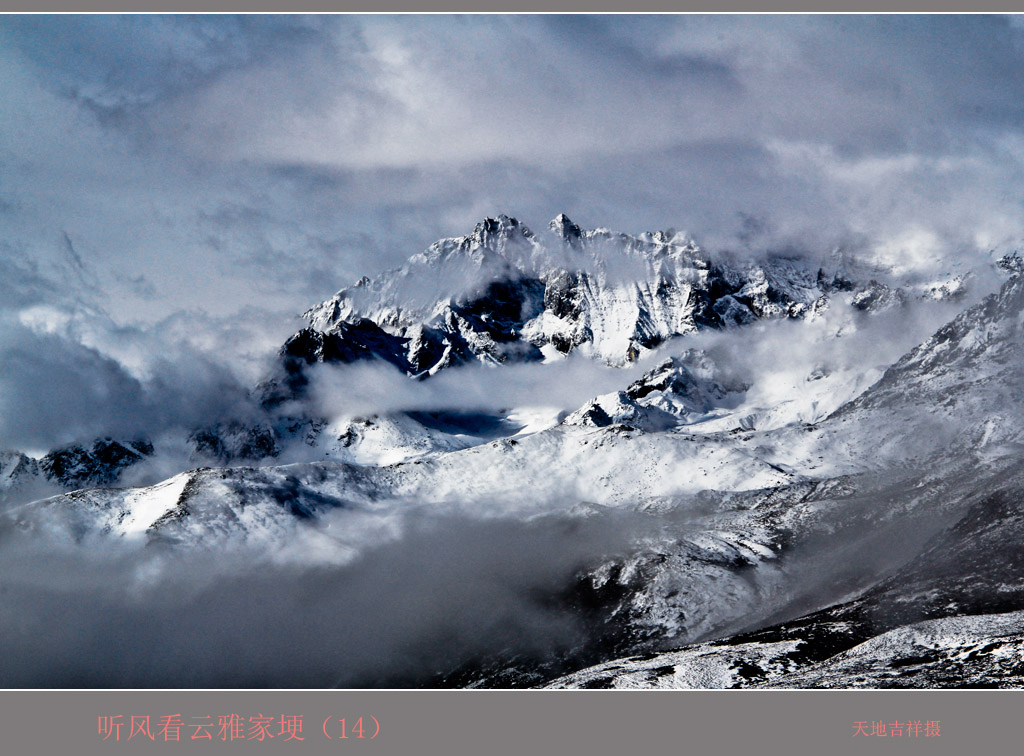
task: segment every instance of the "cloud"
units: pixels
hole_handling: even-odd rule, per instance
[[[655,365],[652,357],[624,369],[612,367],[585,357],[571,356],[553,363],[504,365],[497,367],[473,364],[446,370],[425,381],[412,380],[389,365],[380,363],[369,363],[340,366],[319,364],[312,368],[310,393],[315,409],[324,417],[364,417],[392,412],[417,411],[470,411],[497,412],[519,407],[542,407],[572,411],[594,396],[623,388]]]
[[[223,364],[181,343],[158,358],[156,340],[150,340],[140,376],[133,373],[125,364],[98,349],[61,335],[5,318],[0,331],[0,358],[5,366],[0,377],[0,448],[45,449],[73,442],[88,442],[98,437],[113,436],[117,438],[154,437],[173,428],[187,430],[231,416],[251,416],[246,386]]]
[[[0,259],[0,381],[0,448],[48,450],[55,446],[109,436],[127,439],[139,436],[154,439],[170,431],[186,432],[226,417],[254,417],[257,411],[248,390],[266,372],[280,343],[292,332],[295,322],[285,314],[248,309],[233,318],[217,318],[201,312],[181,312],[152,324],[119,323],[102,309],[102,291],[80,287],[83,280],[91,277],[91,268],[70,252],[63,268],[49,268],[55,276],[43,272],[44,265],[11,257]]]
[[[396,266],[438,238],[465,234],[483,215],[513,214],[538,231],[559,211],[586,227],[604,226],[633,233],[674,226],[708,249],[758,255],[772,249],[823,255],[837,247],[920,277],[988,264],[991,250],[1011,251],[1024,239],[1020,64],[1024,49],[1019,22],[996,16],[481,17],[11,16],[0,21],[0,186],[6,232],[0,262],[8,272],[4,303],[16,321],[21,309],[41,305],[73,315],[79,335],[61,335],[122,364],[134,379],[146,352],[176,354],[175,337],[227,363],[242,354],[248,376],[295,323],[286,319],[360,278]],[[99,313],[87,329],[84,312]],[[8,344],[31,336],[11,333]]]
[[[343,566],[305,561],[282,566],[268,561],[266,549],[182,550],[157,546],[136,550],[109,540],[102,550],[39,540],[16,531],[0,531],[0,638],[8,651],[0,660],[0,685],[7,687],[413,687],[437,680],[440,674],[485,660],[538,660],[557,664],[558,656],[578,649],[588,635],[565,597],[580,568],[625,552],[635,539],[662,526],[651,516],[621,513],[586,518],[553,516],[527,522],[509,519],[450,517],[415,511],[400,515],[402,537],[374,547],[364,544],[358,559]],[[332,524],[344,528],[344,512]],[[56,611],[64,620],[51,622]]]

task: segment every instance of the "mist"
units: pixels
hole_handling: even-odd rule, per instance
[[[902,307],[867,314],[853,309],[838,295],[822,315],[808,320],[777,319],[728,330],[706,330],[675,338],[625,367],[614,367],[576,353],[552,362],[503,365],[470,364],[442,371],[426,380],[413,380],[385,363],[318,364],[309,369],[311,402],[322,417],[365,417],[396,412],[457,410],[500,413],[523,407],[549,408],[569,412],[596,396],[621,390],[669,357],[693,350],[704,353],[711,365],[711,377],[732,386],[748,385],[750,397],[770,402],[776,381],[803,381],[815,370],[861,373],[886,367],[928,337],[970,303],[988,292],[978,283],[967,298],[954,301],[913,300]]]
[[[248,396],[249,388],[226,356],[199,351],[180,341],[170,345],[162,338],[140,334],[135,346],[139,362],[133,366],[105,351],[59,333],[42,331],[6,319],[0,332],[0,359],[5,367],[0,372],[0,447],[47,449],[75,442],[90,442],[97,437],[112,436],[116,438],[154,437],[173,429],[187,430],[222,419],[253,417],[257,408]],[[124,333],[119,347],[125,348]]]
[[[425,381],[413,380],[387,364],[319,365],[312,372],[310,393],[316,410],[324,417],[351,416],[363,417],[394,412],[450,410],[500,412],[520,407],[545,407],[566,410],[574,409],[597,394],[620,390],[658,363],[651,356],[626,368],[612,367],[584,356],[572,355],[565,359],[543,364],[516,364],[496,366],[472,364],[442,371]]]
[[[261,549],[238,547],[225,552],[153,545],[144,548],[106,539],[103,548],[53,541],[6,530],[0,551],[0,639],[6,652],[0,660],[0,687],[368,687],[437,684],[440,676],[472,663],[520,657],[552,663],[587,642],[587,630],[566,599],[580,569],[627,552],[641,535],[656,532],[660,524],[648,516],[609,511],[593,517],[551,515],[529,521],[442,516],[422,513],[402,515],[399,539],[366,545],[355,559],[342,565],[310,558],[278,562]]]

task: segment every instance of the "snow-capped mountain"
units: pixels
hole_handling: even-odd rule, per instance
[[[1020,674],[1003,663],[1018,643],[1019,617],[999,614],[1024,610],[1017,532],[1023,355],[1024,283],[1017,273],[980,304],[966,306],[963,280],[915,288],[823,269],[800,258],[765,257],[757,262],[707,253],[673,231],[633,236],[581,229],[559,215],[543,241],[512,217],[485,220],[467,237],[441,240],[400,269],[353,286],[307,312],[308,325],[281,348],[281,372],[258,388],[265,415],[189,431],[190,466],[150,486],[112,488],[122,470],[159,454],[149,442],[104,441],[37,459],[5,453],[0,480],[24,502],[54,492],[33,485],[81,489],[8,510],[0,524],[3,533],[86,548],[112,543],[142,561],[135,574],[149,576],[174,554],[243,553],[249,569],[356,570],[421,532],[466,532],[436,580],[416,569],[409,576],[468,611],[460,592],[493,569],[504,577],[496,591],[534,620],[536,643],[497,635],[414,671],[390,669],[342,681],[419,685],[680,686],[684,687],[945,684],[999,668],[1002,684],[1018,684]],[[574,407],[550,407],[540,398],[483,410],[456,394],[435,405],[391,403],[381,412],[327,414],[310,389],[330,371],[372,365],[370,372],[343,372],[341,381],[397,379],[415,390],[481,368],[494,389],[525,366],[550,371],[581,358],[623,376],[616,390],[588,392]],[[965,309],[919,344],[881,336],[896,323],[912,331],[911,313]],[[548,544],[544,551],[505,544],[520,528]],[[535,628],[556,619],[573,630],[556,642]],[[440,635],[461,633],[446,614]],[[872,663],[907,674],[871,673]]]
[[[911,459],[922,472],[878,488],[878,474],[849,479],[840,501],[817,495],[787,495],[784,507],[771,506],[791,528],[805,529],[826,513],[830,538],[837,542],[837,528],[869,528],[890,548],[918,529],[916,548],[899,548],[898,566],[867,579],[855,575],[860,591],[830,565],[827,569],[832,590],[815,599],[822,609],[781,622],[735,636],[666,653],[610,661],[555,681],[555,687],[1018,687],[1024,680],[1020,652],[1020,609],[1024,604],[1024,568],[1020,535],[1024,486],[1019,460],[1021,410],[1019,402],[1024,374],[1020,333],[1024,309],[1024,282],[1015,277],[980,305],[968,309],[891,367],[877,384],[832,415],[821,428],[851,426],[859,453],[871,441],[880,459],[903,468]],[[893,454],[889,446],[905,445],[910,454]],[[812,596],[822,588],[816,582],[803,591]],[[828,607],[829,597],[851,596]],[[793,607],[811,608],[815,605],[798,600]],[[868,489],[875,502],[864,501]]]
[[[110,486],[118,481],[123,471],[154,453],[154,447],[145,438],[124,442],[105,437],[90,444],[61,446],[37,459],[15,451],[0,451],[0,504],[15,504],[39,498],[46,492],[51,493],[90,486]]]
[[[305,313],[309,325],[290,339],[282,351],[287,358],[308,362],[347,362],[376,357],[412,375],[431,375],[444,368],[473,361],[496,363],[550,359],[576,350],[617,365],[632,361],[669,339],[701,329],[742,325],[760,318],[805,316],[826,305],[828,292],[847,283],[840,278],[828,279],[820,269],[783,257],[753,263],[715,258],[673,230],[633,237],[603,229],[583,230],[562,214],[553,219],[543,240],[516,219],[503,215],[481,221],[470,235],[438,241],[425,252],[411,257],[406,265],[372,280],[367,277]]]
[[[637,397],[609,395],[577,411],[524,410],[534,418],[477,415],[479,428],[470,427],[450,413],[394,413],[384,416],[331,418],[289,401],[303,397],[313,364],[385,363],[412,377],[428,377],[447,367],[468,364],[498,365],[556,361],[571,353],[619,366],[638,362],[669,340],[704,330],[728,329],[765,320],[821,315],[834,297],[843,297],[854,310],[876,311],[909,300],[910,294],[870,279],[865,285],[849,281],[848,264],[818,261],[770,254],[755,262],[726,254],[712,255],[673,230],[631,236],[603,229],[583,230],[562,214],[553,219],[542,239],[515,219],[503,215],[481,221],[470,235],[438,241],[401,268],[343,290],[305,313],[308,325],[282,345],[279,369],[258,386],[255,395],[269,413],[261,419],[241,418],[187,430],[187,447],[178,455],[196,464],[235,465],[294,458],[287,448],[304,445],[318,450],[318,457],[346,461],[394,460],[470,446],[496,437],[551,427],[570,414],[569,424],[632,418],[638,426],[651,427],[718,416],[708,397],[650,401]],[[149,440],[97,439],[52,449],[46,458],[7,466],[0,480],[0,504],[25,501],[27,479],[43,481],[54,490],[114,484],[128,468],[153,454]],[[755,406],[741,425],[772,423],[780,408]],[[727,385],[692,386],[692,391],[737,397],[740,380]],[[850,389],[827,379],[806,392],[845,397]],[[950,285],[963,294],[959,280]]]

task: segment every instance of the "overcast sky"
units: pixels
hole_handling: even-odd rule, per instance
[[[0,359],[28,351],[42,332],[92,351],[98,372],[143,364],[157,329],[164,358],[185,344],[200,352],[225,347],[256,356],[295,328],[292,316],[358,278],[398,264],[439,237],[462,235],[484,216],[505,212],[536,228],[561,211],[582,225],[637,232],[675,226],[706,246],[742,250],[794,246],[818,252],[842,245],[903,270],[1014,249],[1024,237],[1024,26],[1018,18],[991,16],[313,16],[0,16]],[[19,382],[38,380],[67,356],[48,348],[49,362],[20,364]]]
[[[1023,229],[1024,27],[1007,17],[601,16],[248,16],[7,16],[0,20],[0,206],[5,257],[61,263],[75,285],[110,293],[103,304],[115,317],[159,317],[186,306],[221,315],[251,304],[300,310],[360,276],[396,264],[441,236],[460,235],[485,215],[506,212],[537,226],[562,210],[582,224],[634,232],[674,226],[709,244],[776,244],[790,239],[883,245],[912,254],[928,239],[982,246],[1018,243]]]

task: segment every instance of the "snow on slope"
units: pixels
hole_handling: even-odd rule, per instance
[[[485,218],[469,236],[438,241],[403,267],[372,280],[366,278],[306,312],[310,328],[293,337],[285,349],[293,357],[314,361],[350,361],[376,355],[411,374],[433,374],[441,369],[469,361],[542,360],[577,350],[616,365],[630,362],[667,339],[703,328],[742,325],[761,318],[803,317],[824,307],[833,284],[803,262],[779,258],[758,263],[711,259],[701,248],[672,231],[634,237],[601,229],[583,231],[562,214],[553,220],[545,243],[513,217]]]
[[[966,498],[962,489],[949,494],[951,471],[969,469],[975,458],[993,466],[1019,449],[1024,284],[1015,279],[989,300],[968,310],[883,373],[872,364],[818,367],[798,357],[749,383],[715,365],[713,349],[681,351],[620,391],[600,396],[566,416],[522,406],[501,417],[464,422],[450,412],[400,412],[365,418],[305,421],[303,462],[259,467],[203,468],[146,488],[80,490],[17,510],[7,520],[23,530],[57,531],[78,542],[109,538],[196,550],[255,544],[269,561],[313,565],[350,564],[380,545],[400,538],[411,514],[525,521],[557,514],[595,520],[626,511],[647,524],[626,554],[598,554],[577,576],[617,632],[604,649],[608,656],[632,648],[685,643],[739,630],[809,598],[798,589],[822,568],[792,557],[816,539],[843,535],[844,558],[855,566],[879,544],[860,534],[882,525],[919,529],[921,538],[942,527]],[[307,362],[383,358],[407,373],[426,375],[468,361],[539,361],[574,350],[616,363],[630,362],[674,335],[744,324],[756,338],[776,332],[749,327],[757,319],[824,321],[827,289],[857,310],[898,312],[906,298],[877,283],[851,292],[784,259],[738,269],[709,262],[695,245],[670,233],[630,237],[601,230],[583,232],[561,215],[552,224],[562,246],[551,253],[514,219],[485,220],[470,236],[438,243],[401,270],[343,292],[308,313],[312,327],[289,342],[285,354]],[[730,661],[709,646],[675,652],[670,674],[637,667],[618,677],[608,665],[594,679],[621,679],[623,685],[731,685],[791,673],[801,644],[789,639],[732,646]],[[842,579],[858,591],[895,565],[879,563]],[[476,300],[443,296],[446,291],[471,291]],[[3,469],[12,482],[19,461],[11,458]],[[282,448],[275,459],[286,463],[294,449]]]
[[[238,538],[272,545],[283,532],[311,531],[325,512],[334,512],[336,526],[347,518],[400,522],[403,509],[414,506],[473,517],[531,517],[568,510],[580,503],[637,510],[657,508],[689,512],[688,535],[673,545],[643,550],[624,569],[647,569],[644,585],[634,591],[636,613],[649,625],[677,637],[696,637],[739,617],[761,598],[770,596],[781,578],[770,558],[780,547],[783,530],[740,509],[726,515],[703,513],[692,502],[703,491],[759,491],[820,477],[823,467],[833,476],[877,466],[880,460],[850,456],[848,438],[877,442],[877,429],[852,427],[850,431],[841,413],[816,425],[789,425],[775,430],[699,432],[700,426],[677,425],[654,433],[624,423],[566,424],[523,437],[502,438],[466,449],[421,455],[405,461],[366,466],[333,462],[194,473],[181,516],[155,524],[152,530],[163,539],[196,546]],[[701,400],[720,399],[729,394],[707,374],[702,381],[670,362],[634,384],[632,402],[659,399],[704,410]],[[87,499],[102,509],[131,510],[134,494],[94,492],[45,502],[21,517],[47,517]],[[374,545],[347,537],[336,541],[347,555]],[[737,568],[758,564],[759,584],[750,582]],[[386,438],[373,453],[392,448],[398,460],[407,453]],[[924,401],[925,388],[917,385],[913,401]],[[937,449],[935,437],[924,439],[930,454]],[[339,552],[331,547],[322,552],[334,560]],[[787,529],[807,523],[789,518]],[[105,520],[100,518],[91,529],[103,529]],[[118,500],[117,505],[102,504],[105,498]],[[890,442],[907,447],[906,438]],[[141,514],[130,522],[148,521]]]
[[[706,643],[667,653],[628,657],[601,664],[554,680],[545,687],[555,689],[604,688],[627,689],[822,688],[853,689],[963,687],[1020,687],[1024,682],[1024,611],[1001,614],[952,617],[911,624],[881,634],[818,663],[804,666],[798,660],[802,641],[756,642],[734,644]]]
[[[764,320],[819,318],[835,300],[872,312],[894,297],[888,287],[874,280],[862,287],[805,261],[774,256],[751,262],[720,254],[712,256],[673,231],[631,236],[602,229],[586,231],[559,215],[542,239],[511,217],[484,220],[466,237],[441,240],[400,269],[344,290],[306,313],[311,326],[290,339],[283,349],[284,372],[259,387],[269,417],[196,429],[189,438],[194,464],[255,464],[319,458],[388,463],[458,449],[487,439],[487,434],[448,432],[398,416],[322,417],[302,406],[297,417],[276,417],[273,410],[305,390],[307,363],[382,360],[410,374],[428,375],[463,363],[550,362],[574,351],[620,365],[665,345],[665,357],[678,350],[665,339]],[[680,422],[709,421],[704,430],[762,429],[815,421],[871,382],[872,372],[825,370],[811,374],[800,364],[780,387],[776,379],[753,381],[738,422],[727,399],[724,407],[701,400],[702,407],[673,405],[672,393],[663,393],[644,408],[635,424],[650,430]],[[63,455],[57,467],[36,471],[64,488],[115,484],[124,469],[141,458],[127,441],[121,459],[108,463],[82,445],[82,461]],[[557,424],[572,407],[545,408],[515,404],[512,413],[545,416],[538,424],[507,417],[508,435],[520,435]],[[931,286],[932,297],[961,295],[965,285],[961,280]],[[334,426],[303,450],[292,429],[309,427],[315,437],[330,421]],[[26,500],[9,481],[0,487],[0,497],[7,503]],[[87,465],[82,462],[90,453],[100,461]]]
[[[886,632],[811,668],[780,676],[764,687],[789,688],[855,688],[1014,687],[1024,685],[1024,611],[1003,614],[950,617],[913,624]]]

